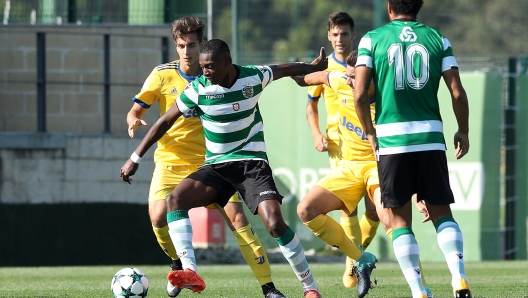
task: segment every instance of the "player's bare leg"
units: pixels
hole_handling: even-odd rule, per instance
[[[361,231],[361,237],[362,235],[361,244],[365,251],[370,244],[376,234],[378,227],[380,223],[380,220],[377,214],[376,207],[372,201],[367,195],[363,199],[365,207],[365,213],[360,220],[359,224]]]
[[[365,212],[359,221],[357,215],[357,207],[348,217],[345,212],[341,211],[341,224],[346,234],[358,247],[360,244],[365,251],[368,247],[375,235],[380,222],[376,211],[376,207],[367,195],[363,199],[365,206]],[[347,288],[355,287],[357,283],[357,279],[354,274],[353,261],[348,257],[346,257],[345,264],[345,268],[342,279],[343,285]]]
[[[334,210],[346,210],[344,203],[332,193],[319,185],[315,185],[301,201],[297,207],[297,213],[302,222],[317,236],[330,245],[338,248],[354,261],[355,268],[354,270],[358,280],[357,292],[359,297],[366,295],[371,286],[370,277],[372,271],[375,266],[376,259],[374,255],[364,252],[347,237],[341,225],[326,214]]]

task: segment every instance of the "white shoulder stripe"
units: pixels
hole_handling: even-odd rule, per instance
[[[177,106],[180,112],[184,114],[185,114],[191,109],[189,108],[183,103],[179,97],[178,97],[176,101]]]
[[[357,58],[356,67],[361,66],[366,66],[370,68],[372,68],[373,64],[372,63],[372,57],[368,56],[358,56]]]
[[[446,56],[448,57],[444,57],[442,61],[442,72],[452,69],[453,67],[457,68],[458,66],[457,62],[454,56]]]
[[[365,37],[363,37],[360,41],[359,46],[358,44],[358,49],[364,48],[370,51],[372,50],[372,43],[371,38]]]
[[[451,47],[451,45],[448,39],[444,37],[443,40],[443,42],[444,50],[449,49],[447,48]]]
[[[184,93],[192,102],[197,103],[198,103],[198,93],[196,92],[191,84],[189,84],[183,91]],[[200,84],[199,86],[201,86]]]

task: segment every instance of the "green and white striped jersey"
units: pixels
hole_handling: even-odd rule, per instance
[[[376,92],[376,128],[380,155],[386,155],[410,152],[436,150],[446,150],[442,123],[437,94],[440,80],[444,71],[458,67],[449,41],[437,31],[418,22],[410,20],[395,20],[388,24],[367,33],[361,40],[358,47],[358,57],[356,66],[366,66],[372,68]]]
[[[238,79],[230,89],[217,85],[212,85],[203,75],[196,79],[186,87],[176,102],[180,111],[184,114],[192,109],[196,110],[201,120],[206,140],[206,149],[205,164],[212,164],[238,160],[267,160],[266,148],[264,140],[263,122],[258,105],[258,100],[264,88],[272,82],[273,76],[271,69],[267,66],[241,66],[235,65],[239,71]]]

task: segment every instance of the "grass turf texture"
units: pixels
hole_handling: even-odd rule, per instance
[[[82,267],[33,267],[16,268],[0,267],[0,297],[50,297],[111,297],[110,282],[116,271],[127,266],[86,266]],[[475,297],[528,297],[528,261],[500,261],[496,262],[466,262],[466,269]],[[240,297],[263,297],[260,288],[247,265],[201,265],[199,270],[208,287],[199,295],[185,289],[178,297],[216,298],[225,297],[231,298]],[[384,297],[411,297],[410,291],[397,264],[389,262],[379,263],[372,276],[378,279],[378,285],[368,293],[367,298]],[[313,263],[311,269],[324,298],[357,297],[356,288],[346,289],[340,284],[344,263]],[[428,283],[435,297],[453,297],[450,285],[450,277],[447,267],[444,263],[423,263],[423,269]],[[277,288],[290,298],[303,297],[300,284],[287,264],[272,264],[272,275]],[[137,265],[149,278],[150,286],[148,298],[167,297],[165,290],[168,266],[156,266]]]

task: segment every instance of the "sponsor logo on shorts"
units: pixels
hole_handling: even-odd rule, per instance
[[[266,195],[269,194],[277,194],[277,192],[273,190],[266,190],[268,191],[264,191],[260,192],[260,196]]]

